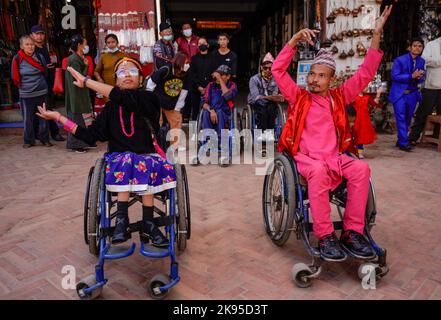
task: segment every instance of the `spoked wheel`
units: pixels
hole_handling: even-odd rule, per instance
[[[369,232],[375,224],[376,216],[377,213],[376,208],[376,203],[374,186],[371,180],[370,183],[368,198],[365,212],[366,218],[366,224],[368,227]],[[337,194],[334,195],[331,201],[336,207],[341,220],[343,220],[347,198],[347,188],[345,187],[340,190],[337,189]]]
[[[288,158],[284,154],[279,154],[275,157],[271,173],[265,177],[263,195],[263,212],[266,231],[274,243],[279,246],[283,246],[289,238],[293,225],[296,206],[296,194],[295,183],[292,166]]]
[[[285,127],[286,120],[286,116],[281,105],[277,103],[277,107],[276,111],[277,113],[275,131],[275,138],[276,142],[278,142],[280,138],[284,125]]]
[[[190,203],[188,189],[188,182],[187,177],[186,170],[184,165],[177,164],[175,167],[176,178],[177,182],[177,186],[175,194],[176,196],[176,212],[175,210],[176,217],[175,230],[177,245],[179,251],[184,251],[187,245],[187,241],[190,237],[191,233],[190,208]]]
[[[87,179],[85,195],[84,204],[84,210],[83,212],[84,220],[83,224],[84,230],[83,229],[85,243],[89,246],[88,229],[88,218],[90,207],[90,199],[91,189],[90,191],[91,185],[91,180],[94,169],[94,167],[91,167],[89,171],[88,177]]]
[[[190,139],[195,139],[197,144],[196,157],[194,158],[190,158],[189,161],[190,165],[195,166],[199,165],[200,163],[198,156],[199,151],[201,146],[201,143],[198,138],[200,138],[198,136],[200,132],[202,129],[202,116],[203,110],[201,107],[201,111],[200,109],[197,120],[197,126],[194,133],[192,135]]]
[[[84,220],[87,224],[87,229],[86,227],[89,248],[89,252],[97,257],[99,254],[99,245],[100,237],[99,237],[101,206],[101,187],[104,182],[104,170],[105,162],[104,158],[99,158],[96,162],[91,176],[89,192],[89,208],[85,214],[87,214],[87,219]]]
[[[153,299],[159,300],[164,299],[167,295],[169,291],[170,290],[167,290],[163,292],[160,291],[159,288],[169,283],[170,279],[169,275],[165,274],[159,274],[154,276],[151,280],[149,284],[148,291],[150,295]]]
[[[250,150],[250,146],[252,149],[253,139],[253,134],[252,129],[253,131],[252,124],[252,110],[249,104],[243,109],[242,114],[242,129],[246,129],[245,133],[246,132],[251,134],[247,134],[245,135],[243,144],[244,146],[244,150]]]
[[[101,295],[102,291],[102,287],[100,287],[88,294],[86,294],[83,290],[89,288],[96,284],[96,280],[95,275],[91,275],[84,279],[79,282],[76,286],[76,290],[78,295],[80,299],[85,300],[92,300],[97,298]]]

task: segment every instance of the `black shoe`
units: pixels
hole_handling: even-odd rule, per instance
[[[26,148],[30,148],[36,145],[34,144],[29,144],[25,143],[24,145],[23,143],[23,148],[28,149]]]
[[[412,147],[409,145],[405,146],[399,146],[399,149],[402,151],[406,152],[410,152],[412,151]]]
[[[85,148],[87,149],[93,149],[97,148],[97,144],[92,144],[94,145],[89,145],[89,146]]]
[[[52,136],[52,140],[61,142],[67,140],[59,134],[57,135],[53,137]]]
[[[372,248],[370,244],[363,235],[359,233],[352,230],[347,231],[343,232],[340,239],[340,243],[343,249],[347,251],[348,253],[356,258],[363,259],[373,259],[376,255]]]
[[[167,239],[155,224],[151,221],[144,221],[143,224],[143,237],[151,239],[153,245],[157,247],[167,247],[169,243],[168,239]]]
[[[324,260],[329,261],[344,261],[347,257],[346,253],[343,251],[335,234],[336,233],[332,233],[332,234],[325,236],[319,240],[319,248],[321,256]]]
[[[128,217],[118,217],[117,215],[116,220],[116,225],[113,233],[112,240],[112,244],[116,244],[125,242],[126,241],[130,238],[129,227],[129,222]]]
[[[55,146],[50,142],[41,142],[42,147],[43,146],[50,147]]]
[[[412,147],[416,147],[417,145],[417,141],[411,140],[409,140],[409,145]]]

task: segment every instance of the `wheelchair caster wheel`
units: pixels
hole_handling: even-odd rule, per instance
[[[164,290],[166,291],[161,292],[159,288],[169,283],[170,281],[170,277],[166,274],[158,274],[153,277],[150,281],[148,290],[150,295],[152,298],[157,300],[164,299],[168,293],[169,290]]]
[[[303,263],[299,263],[295,265],[294,265],[292,269],[292,272],[293,280],[298,287],[301,288],[306,288],[311,287],[312,283],[312,278],[310,277],[314,275],[314,274],[310,267]]]
[[[361,264],[358,270],[358,276],[360,280],[364,280],[368,275],[370,279],[371,272],[375,272],[375,276],[376,280],[380,280],[387,272],[389,270],[383,270],[383,268],[378,265],[380,264],[372,263],[363,263],[365,264]]]
[[[96,289],[90,293],[86,294],[83,290],[89,288],[96,284],[96,279],[95,275],[91,275],[84,279],[79,282],[76,286],[76,290],[78,295],[81,300],[92,300],[98,298],[101,294],[102,290],[102,286]]]

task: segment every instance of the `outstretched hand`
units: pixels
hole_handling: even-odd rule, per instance
[[[386,6],[380,17],[376,20],[375,31],[373,31],[377,34],[381,34],[383,31],[383,29],[392,11],[393,7],[393,5],[389,5],[391,6]]]
[[[58,112],[49,110],[46,109],[46,105],[47,104],[43,103],[43,106],[38,106],[38,113],[37,111],[36,115],[46,120],[56,120],[59,114]]]
[[[72,76],[75,80],[73,83],[75,85],[80,88],[84,88],[84,82],[86,77],[79,72],[72,68],[73,67],[68,67],[67,70]]]
[[[317,38],[317,34],[321,33],[319,32],[321,31],[308,29],[307,28],[301,30],[293,36],[289,42],[290,45],[294,47],[295,46],[301,41],[305,41],[312,45],[314,45],[314,43],[313,39]]]

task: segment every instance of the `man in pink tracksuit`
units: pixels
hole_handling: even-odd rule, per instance
[[[288,112],[292,120],[293,133],[282,135],[283,140],[279,145],[279,151],[288,151],[295,158],[300,174],[308,181],[308,192],[312,215],[314,232],[319,240],[319,249],[324,260],[339,261],[346,259],[346,252],[360,259],[370,259],[376,256],[374,251],[363,235],[365,223],[365,212],[369,189],[370,169],[366,163],[347,156],[344,152],[350,150],[352,143],[345,107],[361,92],[365,89],[374,77],[384,53],[380,50],[380,41],[383,28],[392,10],[392,6],[386,8],[381,16],[377,20],[372,43],[364,62],[357,73],[339,88],[331,90],[330,85],[335,75],[336,64],[331,52],[321,49],[317,55],[307,79],[309,91],[300,89],[286,71],[295,55],[299,41],[307,41],[312,45],[318,31],[304,29],[294,35],[278,56],[272,67],[272,73],[281,92],[290,105]],[[330,216],[329,191],[335,189],[343,179],[347,180],[348,196],[343,225],[343,231],[339,242],[336,237]]]

